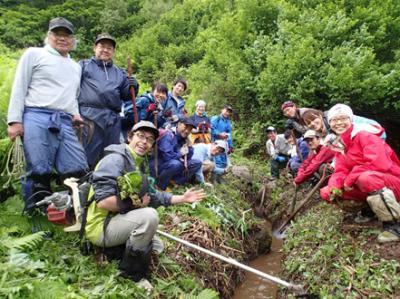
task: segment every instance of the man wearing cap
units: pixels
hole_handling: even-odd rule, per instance
[[[102,157],[104,148],[111,144],[116,144],[120,143],[120,134],[121,130],[120,113],[123,102],[131,101],[130,87],[134,88],[136,94],[138,91],[138,83],[134,77],[128,77],[124,70],[113,64],[113,58],[115,54],[116,46],[116,42],[114,38],[107,33],[102,33],[97,36],[94,45],[94,56],[90,59],[83,60],[78,63],[82,66],[81,91],[78,99],[80,111],[87,124],[84,128],[83,143],[90,167],[93,168],[97,161]]]
[[[123,277],[130,278],[136,282],[146,277],[149,267],[151,250],[161,252],[163,248],[161,241],[155,237],[159,219],[155,208],[161,205],[166,206],[173,204],[198,202],[205,197],[203,190],[188,189],[183,195],[173,195],[169,193],[156,191],[148,180],[147,173],[148,168],[146,155],[150,153],[159,133],[154,124],[148,121],[140,121],[133,127],[128,136],[128,144],[109,145],[105,150],[106,156],[101,159],[92,175],[92,187],[89,194],[90,205],[88,209],[87,220],[85,228],[86,236],[94,245],[106,248],[121,246],[125,247],[123,255],[117,258],[120,259],[119,268]],[[120,182],[128,180],[132,185],[129,193],[123,191],[124,187]],[[118,179],[124,177],[124,180]]]
[[[217,175],[221,175],[225,173],[225,169],[217,167],[214,161],[217,156],[223,154],[228,151],[227,144],[224,140],[218,140],[210,144],[198,143],[193,146],[194,150],[193,159],[198,160],[202,162],[202,167],[196,173],[196,180],[200,183],[205,183],[204,175],[208,175],[210,173]]]
[[[77,98],[79,87],[81,72],[80,66],[69,57],[69,53],[76,45],[73,25],[66,19],[59,17],[52,19],[49,23],[49,29],[45,41],[45,46],[41,48],[30,48],[25,51],[18,64],[11,95],[8,113],[8,135],[12,141],[18,136],[23,137],[25,155],[27,164],[26,171],[26,180],[23,180],[23,195],[26,206],[30,206],[50,193],[50,178],[55,168],[61,179],[71,176],[79,177],[87,171],[87,163],[84,151],[77,138],[72,126],[72,122],[82,122],[79,112]]]
[[[177,120],[188,115],[184,107],[185,105],[185,100],[181,97],[187,89],[187,81],[181,78],[174,81],[172,91],[168,93],[168,97],[163,106],[163,110],[164,112],[163,116],[165,120],[164,127],[175,127]]]
[[[212,141],[221,140],[226,141],[229,149],[227,153],[218,156],[215,160],[216,166],[222,168],[227,168],[229,164],[229,159],[227,155],[234,152],[232,137],[232,127],[230,118],[233,111],[232,106],[228,105],[224,105],[220,115],[214,116],[211,119],[211,131]]]
[[[286,167],[288,161],[290,157],[289,153],[290,153],[291,148],[290,144],[288,144],[286,138],[285,140],[284,134],[278,134],[273,126],[269,126],[266,131],[267,133],[268,139],[266,143],[267,152],[270,157],[270,161],[271,173],[273,179],[279,179],[279,170]]]
[[[303,122],[302,121],[302,117],[303,113],[307,111],[310,108],[298,108],[296,104],[292,101],[285,101],[281,106],[281,110],[284,116],[288,118],[286,122],[285,128],[294,130],[296,137],[298,138],[300,137],[306,132],[307,128]]]
[[[304,135],[304,139],[306,142],[310,150],[308,158],[304,160],[299,169],[297,175],[294,180],[294,184],[297,185],[301,184],[312,177],[314,173],[315,173],[319,170],[320,166],[326,163],[331,163],[334,157],[334,152],[327,146],[322,145],[321,139],[317,132],[313,130],[307,130]]]
[[[193,154],[193,147],[190,145],[189,136],[192,130],[195,126],[193,122],[188,118],[184,117],[179,120],[175,130],[163,130],[159,139],[158,140],[158,160],[155,164],[155,157],[151,159],[150,164],[151,173],[153,177],[157,176],[154,166],[158,163],[158,169],[157,186],[164,191],[172,180],[178,185],[182,185],[190,181],[197,171],[201,168],[202,162],[192,158]]]

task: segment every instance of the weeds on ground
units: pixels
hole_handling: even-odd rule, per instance
[[[105,267],[98,266],[91,256],[82,256],[79,250],[79,237],[75,234],[67,234],[60,228],[43,221],[45,228],[52,231],[53,235],[49,240],[43,233],[31,234],[31,225],[26,217],[21,215],[22,203],[19,196],[15,195],[2,204],[0,211],[0,273],[0,297],[13,298],[148,298],[147,294],[132,282],[119,277],[116,264],[111,264]],[[220,242],[216,248],[208,248],[219,252],[223,248],[225,254],[232,256],[232,252],[244,259],[243,239],[251,225],[257,222],[251,213],[243,213],[250,208],[250,204],[242,199],[239,191],[227,185],[220,185],[212,189],[207,190],[208,196],[203,202],[191,205],[181,205],[158,209],[162,223],[169,223],[168,232],[178,236],[189,237],[184,233],[193,226],[201,232],[207,232],[212,246],[215,239]],[[154,287],[151,298],[218,298],[218,292],[208,288],[209,282],[199,279],[199,273],[208,273],[208,276],[216,277],[215,267],[225,268],[214,261],[206,259],[182,246],[178,247],[177,243],[164,239],[166,250],[160,257],[159,266],[163,271],[153,273],[151,281]],[[235,277],[221,269],[220,281],[216,285],[220,288],[228,289]],[[179,188],[173,193],[183,193],[186,188]],[[195,266],[188,271],[186,265],[191,263]],[[174,220],[178,219],[175,226]]]
[[[348,234],[342,232],[341,227],[343,216],[342,212],[328,205],[321,203],[313,208],[301,217],[299,217],[289,230],[284,247],[285,257],[284,268],[292,279],[305,283],[311,293],[319,294],[323,298],[358,298],[362,297],[389,298],[399,291],[400,281],[399,275],[400,265],[397,261],[390,261],[381,259],[371,250],[366,251]],[[367,227],[365,234],[373,233]]]

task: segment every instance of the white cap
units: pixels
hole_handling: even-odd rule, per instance
[[[276,129],[272,126],[268,126],[266,130],[266,132],[272,131],[276,132]]]
[[[222,140],[217,140],[213,143],[215,144],[219,147],[223,149],[226,154],[228,151],[228,146],[226,141]]]
[[[206,102],[203,100],[199,100],[197,101],[196,102],[195,107],[200,106],[206,106]]]
[[[307,130],[305,133],[303,138],[305,139],[310,138],[316,137],[320,138],[319,137],[318,133],[314,130]]]
[[[353,118],[353,112],[351,108],[347,105],[343,104],[335,104],[328,112],[327,118],[329,123],[333,117],[340,115],[345,115],[349,117],[352,122]]]

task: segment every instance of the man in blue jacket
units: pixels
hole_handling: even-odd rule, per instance
[[[165,102],[168,96],[168,89],[166,85],[161,83],[155,83],[152,88],[152,91],[143,94],[136,99],[136,105],[138,113],[138,121],[145,120],[150,121],[154,123],[155,114],[157,114],[157,128],[162,127],[165,121],[163,114],[163,108],[162,106]],[[123,132],[124,138],[133,126],[134,122],[134,118],[133,107],[132,102],[125,102],[123,106],[124,106],[124,116],[121,120],[121,124]]]
[[[223,140],[227,142],[229,149],[227,153],[220,155],[215,158],[215,163],[217,167],[222,168],[226,168],[229,164],[228,154],[233,153],[232,128],[230,119],[233,109],[230,105],[225,105],[222,110],[220,115],[213,116],[211,119],[211,129],[212,141]]]
[[[132,77],[128,78],[126,73],[120,68],[113,64],[112,60],[114,56],[116,48],[116,41],[112,36],[106,33],[102,33],[96,38],[94,46],[94,55],[91,59],[83,60],[79,62],[82,68],[82,73],[80,89],[80,94],[78,99],[80,112],[89,126],[85,126],[83,137],[83,143],[88,160],[89,165],[92,169],[102,156],[105,147],[112,144],[119,144],[121,127],[119,115],[123,101],[131,101],[130,91],[130,87],[134,87],[136,94],[139,88],[137,81]]]
[[[187,90],[187,81],[183,79],[178,79],[174,81],[172,91],[168,93],[168,97],[163,107],[164,115],[165,122],[164,127],[174,127],[177,120],[183,117],[187,117],[187,113],[184,107],[185,105],[185,101],[182,97],[183,93]]]
[[[202,166],[202,162],[194,159],[192,159],[193,153],[193,148],[190,144],[188,137],[195,126],[193,122],[188,118],[181,118],[176,126],[175,130],[168,130],[162,131],[158,140],[158,172],[157,185],[161,190],[165,190],[172,179],[177,185],[182,185],[189,181]],[[152,176],[156,178],[154,157],[150,160],[151,172]]]

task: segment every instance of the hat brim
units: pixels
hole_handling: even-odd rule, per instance
[[[95,41],[95,45],[96,45],[101,41],[106,40],[110,41],[113,45],[114,48],[116,48],[116,41],[112,39],[108,38],[104,37],[106,38],[101,38]]]
[[[56,25],[58,26],[54,26],[50,28],[49,27],[49,31],[54,31],[55,29],[62,28],[67,30],[70,34],[74,34],[74,31],[70,28],[66,26],[60,25]]]
[[[186,125],[184,126],[191,126],[192,128],[193,129],[197,127],[193,124],[189,123],[182,123]]]
[[[151,132],[155,134],[155,138],[156,140],[159,136],[159,132],[158,129],[153,128],[148,126],[142,126],[134,130],[132,130],[132,132],[136,132],[140,130],[152,131]]]

